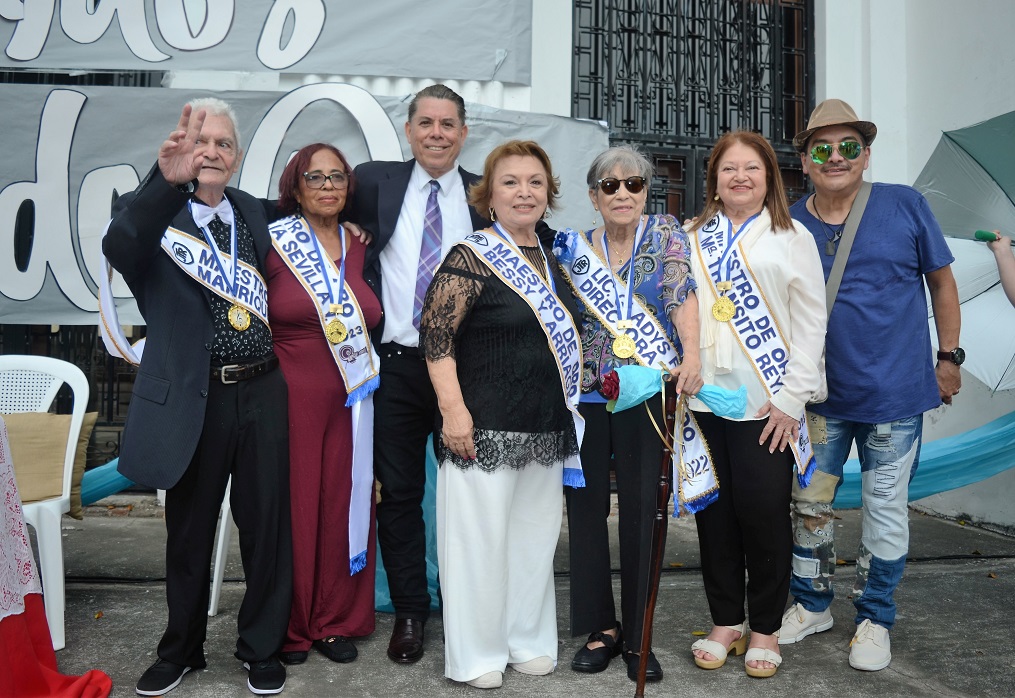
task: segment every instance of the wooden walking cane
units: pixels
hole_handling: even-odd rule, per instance
[[[648,661],[652,638],[652,623],[658,594],[659,580],[664,552],[668,505],[671,488],[670,476],[674,449],[678,447],[675,432],[677,397],[674,384],[669,380],[670,374],[666,371],[662,371],[665,432],[661,434],[664,446],[657,491],[657,508],[653,527],[652,544],[649,573],[649,588],[643,620],[638,671],[635,698],[643,698]]]

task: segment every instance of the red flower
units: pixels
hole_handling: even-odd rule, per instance
[[[619,376],[615,370],[611,370],[610,372],[604,375],[601,381],[602,385],[602,394],[609,400],[617,400],[620,390],[620,383]]]

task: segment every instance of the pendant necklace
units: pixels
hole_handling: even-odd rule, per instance
[[[836,254],[838,242],[842,237],[845,225],[845,221],[836,227],[830,225],[825,222],[821,215],[816,202],[816,194],[812,199],[813,206],[818,219],[822,225],[823,229],[823,233],[826,238],[825,252],[826,256],[833,256]]]

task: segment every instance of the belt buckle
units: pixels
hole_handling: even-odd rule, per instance
[[[226,370],[239,369],[241,364],[231,364],[220,367],[220,377],[221,383],[226,385],[238,383],[240,379],[232,380],[226,380]]]

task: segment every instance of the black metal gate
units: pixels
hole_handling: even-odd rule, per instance
[[[791,200],[803,195],[806,185],[790,140],[804,126],[813,101],[813,0],[574,0],[573,116],[607,121],[611,129],[611,142],[633,142],[652,156],[658,168],[647,210],[668,212],[682,218],[692,215],[701,206],[708,153],[717,136],[731,129],[744,128],[762,133],[775,146]]]

